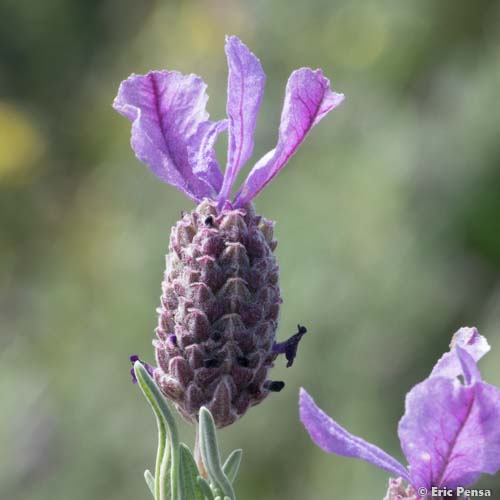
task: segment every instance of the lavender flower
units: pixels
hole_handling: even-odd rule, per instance
[[[205,109],[207,100],[205,83],[196,75],[183,75],[175,71],[153,71],[145,75],[132,75],[122,83],[113,107],[132,122],[131,145],[138,158],[148,166],[157,177],[180,190],[199,205],[189,214],[185,214],[172,230],[161,299],[155,345],[157,366],[153,371],[155,380],[164,394],[172,400],[185,418],[193,422],[197,420],[200,408],[205,405],[212,413],[218,427],[228,425],[244,414],[249,407],[260,402],[271,392],[281,390],[285,383],[267,380],[267,372],[279,354],[285,354],[290,367],[296,354],[298,342],[305,332],[303,327],[288,341],[275,343],[275,334],[281,301],[278,266],[273,253],[277,244],[273,236],[274,223],[256,214],[251,202],[281,170],[314,126],[343,100],[343,95],[331,92],[329,81],[320,70],[305,68],[294,71],[288,80],[276,147],[257,162],[233,198],[231,194],[237,175],[253,153],[253,134],[265,84],[265,75],[259,61],[237,37],[227,37],[226,52],[229,69],[227,108],[227,119],[211,122]],[[229,136],[227,166],[223,175],[215,157],[214,146],[219,134],[227,129]]]
[[[483,473],[495,474],[500,468],[500,390],[482,380],[476,363],[490,348],[485,338],[481,336],[475,328],[462,328],[454,335],[450,350],[437,363],[428,378],[416,386],[407,394],[405,414],[400,421],[398,431],[403,451],[409,463],[408,469],[382,450],[358,437],[352,435],[320,410],[305,390],[301,388],[300,399],[300,417],[314,442],[325,451],[342,456],[357,458],[367,461],[397,476],[398,480],[391,480],[386,500],[430,498],[432,488],[453,490],[455,495],[461,494],[460,488],[465,488],[476,482]],[[407,481],[410,486],[405,491],[401,480]]]

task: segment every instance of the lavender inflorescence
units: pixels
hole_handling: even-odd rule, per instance
[[[155,341],[156,367],[143,363],[162,391],[189,422],[196,422],[203,405],[211,412],[218,428],[229,425],[273,392],[282,391],[285,382],[268,379],[268,371],[278,355],[284,355],[290,368],[295,358],[299,342],[307,330],[299,325],[297,333],[284,342],[275,342],[281,299],[279,284],[279,268],[273,253],[277,244],[273,234],[274,223],[255,213],[252,201],[281,170],[314,126],[343,100],[343,95],[335,93],[321,71],[304,68],[294,71],[288,80],[277,145],[257,162],[233,198],[232,192],[238,173],[251,156],[253,148],[253,134],[265,84],[265,74],[257,57],[236,37],[227,37],[226,52],[229,70],[227,108],[227,118],[216,122],[210,121],[205,109],[207,98],[203,81],[197,75],[183,75],[175,71],[153,71],[145,75],[132,75],[122,83],[114,103],[114,108],[132,122],[131,144],[137,156],[162,180],[176,187],[198,205],[191,213],[185,213],[172,229],[164,279]],[[228,130],[228,159],[224,175],[216,161],[214,146],[219,134]]]

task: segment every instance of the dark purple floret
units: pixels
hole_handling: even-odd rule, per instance
[[[267,381],[264,383],[264,387],[271,392],[279,392],[285,387],[285,383],[282,381]]]
[[[299,342],[303,336],[307,331],[306,327],[297,324],[298,328],[298,332],[291,337],[285,341],[274,344],[272,350],[274,354],[285,354],[287,361],[287,368],[292,366],[294,360],[296,356]]]
[[[245,356],[238,356],[237,359],[238,364],[243,367],[248,367],[250,363],[249,359]]]
[[[144,366],[151,377],[155,376],[154,375],[154,366],[151,365],[146,362],[142,361],[139,357],[139,356],[134,354],[129,357],[131,364],[132,362],[132,367],[130,371],[132,378],[133,385],[137,383],[137,380],[133,366],[138,361]]]
[[[217,359],[211,358],[206,360],[205,360],[204,364],[205,368],[215,368],[219,366],[220,364],[220,363]]]

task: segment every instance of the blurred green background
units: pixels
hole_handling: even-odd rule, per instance
[[[396,432],[406,392],[428,374],[459,325],[476,325],[489,339],[494,351],[481,363],[485,379],[500,386],[500,3],[491,1],[421,0],[417,2],[325,0],[138,2],[134,0],[3,0],[0,9],[0,454],[0,498],[19,500],[132,500],[149,498],[141,473],[153,463],[156,438],[153,417],[137,389],[130,383],[128,357],[132,352],[152,361],[151,345],[170,226],[193,204],[176,190],[158,181],[134,156],[129,146],[130,125],[110,108],[120,81],[131,73],[164,68],[201,74],[209,86],[211,116],[218,120],[224,115],[226,86],[224,33],[239,35],[261,59],[269,80],[258,123],[254,159],[274,147],[286,80],[293,69],[303,66],[322,67],[336,90],[346,93],[346,101],[317,127],[280,176],[256,199],[257,210],[277,222],[283,303],[279,339],[286,338],[299,322],[310,328],[292,370],[280,359],[271,376],[287,383],[285,391],[270,398],[220,435],[225,450],[243,446],[245,456],[237,487],[238,499],[379,499],[385,494],[388,474],[363,463],[331,456],[314,447],[298,420],[297,397],[301,385],[342,424],[402,459]],[[483,478],[480,485],[500,490],[499,478]],[[193,429],[182,424],[184,440],[193,442]],[[218,158],[225,163],[223,143]]]

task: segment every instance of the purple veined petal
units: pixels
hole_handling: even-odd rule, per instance
[[[474,327],[461,327],[454,335],[452,339],[450,352],[446,353],[438,360],[431,373],[430,377],[440,376],[454,378],[462,373],[462,367],[454,348],[457,345],[469,353],[476,362],[478,361],[491,349],[485,337],[479,334],[478,330]]]
[[[223,176],[216,158],[214,147],[220,133],[226,131],[228,124],[227,120],[222,120],[217,122],[205,121],[200,124],[196,133],[189,141],[190,158],[189,159],[191,165],[193,165],[193,171],[196,176],[209,184],[215,193],[219,192],[221,188],[223,180]]]
[[[193,153],[190,149],[190,142],[200,125],[208,121],[208,114],[205,109],[207,100],[206,85],[201,78],[195,75],[184,75],[175,71],[153,71],[145,75],[132,75],[121,84],[113,105],[116,110],[132,122],[131,144],[136,156],[150,168],[157,177],[179,189],[196,202],[205,197],[214,197],[216,194],[210,183],[194,174],[194,166],[190,162]]]
[[[411,484],[416,488],[421,487],[429,488],[433,486],[454,489],[458,486],[466,487],[472,485],[482,473],[495,474],[500,467],[500,390],[483,382],[478,382],[471,386],[460,385],[458,381],[442,377],[432,377],[414,387],[407,396],[405,414],[400,422],[398,432],[403,450],[410,465]]]
[[[266,77],[259,60],[236,36],[226,37],[226,44],[225,48],[229,71],[228,78],[227,115],[229,120],[228,159],[222,188],[219,195],[219,199],[221,204],[230,198],[231,191],[239,171],[251,156],[254,144],[253,137],[258,113],[263,96]]]
[[[464,349],[457,345],[454,349],[461,365],[462,372],[464,379],[466,385],[470,385],[477,382],[480,382],[482,378],[476,362],[472,356]]]
[[[360,438],[349,433],[326,414],[316,405],[310,395],[301,387],[299,404],[300,414],[300,418],[315,444],[327,452],[347,457],[356,458],[366,461],[378,467],[403,478],[408,481],[409,477],[408,473],[404,466],[395,459],[376,446],[369,443]]]
[[[470,441],[479,440],[475,443],[481,445],[482,451],[481,457],[476,457],[476,466],[481,472],[493,475],[497,473],[500,469],[500,390],[496,387],[484,382],[480,382],[475,385],[476,389],[475,413],[471,415],[471,419],[474,419],[476,426],[476,435],[471,435],[467,437]]]
[[[293,72],[288,80],[284,104],[282,113],[277,146],[258,161],[236,195],[234,206],[240,207],[252,200],[279,172],[298,148],[309,132],[328,112],[340,104],[344,99],[344,95],[331,92],[329,80],[325,77],[320,69],[314,71],[309,68],[303,68]]]

